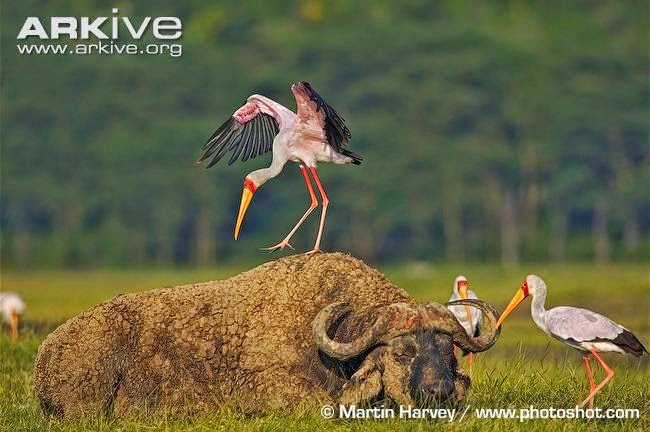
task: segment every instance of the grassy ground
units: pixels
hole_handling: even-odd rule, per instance
[[[174,270],[7,273],[2,275],[2,290],[18,291],[29,304],[19,343],[11,344],[4,333],[0,338],[0,430],[122,430],[184,430],[201,431],[245,429],[270,431],[299,430],[427,430],[442,426],[449,430],[479,429],[484,430],[577,430],[595,424],[603,430],[650,430],[650,362],[647,355],[641,360],[628,356],[604,355],[617,372],[614,379],[597,397],[596,406],[603,408],[635,408],[640,410],[641,420],[627,420],[490,420],[477,418],[474,408],[571,408],[586,395],[588,389],[580,356],[558,342],[549,340],[531,321],[526,303],[507,321],[499,341],[489,352],[479,355],[472,372],[473,387],[461,411],[470,406],[463,421],[367,420],[344,421],[324,419],[314,407],[298,407],[292,412],[271,412],[261,416],[248,416],[231,407],[209,416],[182,418],[163,412],[126,420],[99,419],[69,423],[43,418],[32,390],[31,370],[37,347],[51,327],[94,304],[117,294],[197,281],[227,277],[244,269],[231,267],[199,270]],[[561,266],[531,265],[525,268],[507,269],[495,266],[477,265],[431,267],[424,264],[380,267],[396,284],[405,288],[419,301],[444,301],[449,297],[452,279],[461,271],[470,279],[470,287],[499,310],[503,309],[526,274],[533,271],[545,278],[549,286],[548,306],[566,304],[587,307],[605,314],[625,325],[649,346],[650,342],[650,285],[648,267],[643,265],[616,265],[601,267],[582,265]]]

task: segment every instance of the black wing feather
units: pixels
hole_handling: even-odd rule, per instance
[[[233,136],[230,147],[230,150],[233,150],[233,152],[229,161],[228,160],[228,165],[230,165],[236,161],[237,160],[244,149],[244,146],[240,145],[239,145],[241,141],[241,133],[236,133],[238,134],[233,134]]]
[[[256,134],[255,133],[255,126],[256,125],[252,124],[251,125],[248,129],[249,133],[248,138],[248,142],[246,145],[246,155],[245,153],[242,160],[245,161],[243,162],[247,161],[253,151],[253,150],[257,145],[257,141],[258,139]]]
[[[262,121],[260,121],[258,133],[260,138],[256,141],[255,145],[256,144],[252,149],[252,154],[255,155],[263,148],[263,143],[267,142],[267,137],[266,122],[263,118]]]
[[[266,139],[262,142],[259,145],[258,151],[258,155],[268,151],[272,150],[273,138],[277,133],[277,129],[273,127],[274,123],[271,119],[264,118],[264,125],[266,132]]]
[[[270,124],[271,130],[271,134],[274,138],[279,132],[279,126],[275,119],[270,119],[268,123]],[[269,144],[268,142],[267,145],[264,149],[260,149],[260,153],[258,154],[262,154],[262,152],[267,152],[272,150],[273,146],[272,140]]]
[[[231,119],[223,124],[210,138],[203,146],[203,152],[199,158],[198,162],[202,161],[208,158],[214,154],[218,154],[224,150],[227,150],[227,143],[224,144],[223,137],[228,134],[233,126],[234,119]]]
[[[210,168],[223,158],[227,152],[232,151],[228,164],[232,164],[240,158],[244,161],[272,150],[273,140],[279,131],[279,125],[273,116],[264,113],[260,113],[245,124],[238,123],[233,116],[221,125],[210,137],[202,147],[202,152],[197,161],[198,163],[210,159],[206,168]]]
[[[242,141],[240,145],[244,146],[248,148],[254,144],[254,142],[252,138],[252,132],[251,128],[245,128],[241,139]]]
[[[246,161],[250,158],[251,158],[255,157],[256,153],[255,152],[256,146],[260,145],[259,144],[259,138],[254,138],[249,141],[251,142],[246,145],[246,149],[242,157],[242,161]],[[252,132],[253,131],[255,130],[256,126],[251,127]]]
[[[239,125],[233,120],[234,124],[229,128],[224,130],[221,134],[214,138],[213,142],[199,159],[201,161],[209,158],[212,153],[214,153],[212,159],[207,166],[208,169],[217,162],[224,156],[226,152],[232,149],[232,142],[231,138],[233,135],[234,128],[239,128]]]
[[[608,342],[613,343],[622,349],[626,352],[631,354],[639,358],[644,352],[648,352],[646,348],[640,341],[636,336],[627,330],[622,330],[624,331],[613,340],[605,339],[598,338],[593,340],[593,342]]]
[[[230,120],[223,123],[212,135],[204,145],[203,144],[202,150],[205,150],[211,145],[212,141],[222,133],[223,133],[225,129],[230,127],[233,120],[235,119],[231,118]]]
[[[263,137],[260,136],[261,118],[260,121],[254,121],[251,127],[251,137],[252,141],[248,147],[248,156],[246,156],[246,160],[254,150],[259,144]]]
[[[264,144],[269,140],[269,138],[265,132],[264,124],[265,120],[263,118],[258,125],[258,138],[255,142],[253,146],[251,146],[251,158],[257,157],[261,149],[264,148]],[[270,138],[271,143],[273,140],[273,136]]]

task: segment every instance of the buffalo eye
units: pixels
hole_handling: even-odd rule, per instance
[[[417,347],[413,344],[403,344],[396,345],[393,349],[393,355],[396,360],[401,362],[405,362],[409,361],[414,358],[417,352]]]

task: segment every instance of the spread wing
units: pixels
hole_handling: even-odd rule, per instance
[[[352,158],[355,164],[359,164],[362,159],[360,156],[346,149],[346,147],[351,138],[351,134],[343,119],[311,86],[308,82],[301,82],[293,91],[296,100],[298,112],[298,121],[303,123],[303,128],[309,131],[308,135],[317,140],[324,139],[337,152]]]
[[[549,331],[556,336],[566,340],[572,339],[578,342],[592,341],[601,339],[612,340],[625,331],[625,328],[616,323],[604,316],[586,309],[565,306],[551,309],[546,312],[546,324]]]
[[[240,158],[244,161],[272,150],[274,137],[279,133],[279,125],[277,121],[272,115],[262,112],[262,107],[256,99],[250,99],[234,113],[232,117],[219,127],[202,147],[202,152],[198,159],[197,163],[210,159],[206,168],[210,168],[223,158],[226,153],[230,151],[231,155],[228,164],[230,165]]]

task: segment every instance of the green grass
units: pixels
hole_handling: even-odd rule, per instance
[[[488,352],[478,355],[472,374],[473,386],[461,410],[469,405],[470,409],[462,422],[449,423],[411,420],[328,420],[321,417],[316,407],[297,407],[290,412],[273,412],[252,416],[228,406],[210,416],[182,417],[164,412],[120,420],[98,419],[65,422],[43,418],[33,392],[31,373],[36,350],[49,328],[90,306],[120,293],[226,277],[239,272],[244,268],[225,268],[188,270],[90,271],[77,272],[55,271],[24,273],[10,272],[2,275],[2,290],[18,291],[28,303],[25,326],[18,342],[12,345],[4,333],[0,338],[0,430],[57,430],[68,431],[91,430],[180,430],[203,431],[257,430],[270,431],[299,430],[426,430],[443,427],[447,430],[576,430],[597,426],[599,430],[650,430],[650,363],[648,355],[641,359],[613,354],[604,357],[616,370],[615,377],[596,398],[596,406],[603,408],[638,408],[641,414],[641,420],[531,420],[522,423],[515,419],[505,420],[477,419],[473,413],[474,408],[572,407],[586,395],[588,388],[580,356],[574,351],[546,337],[530,320],[527,302],[506,321],[499,343]],[[647,265],[615,265],[600,267],[585,265],[555,266],[543,264],[510,269],[486,265],[442,266],[410,265],[380,267],[396,284],[406,289],[419,301],[447,301],[454,276],[461,272],[469,278],[471,288],[501,311],[526,274],[533,271],[545,278],[549,286],[548,306],[563,305],[578,305],[596,310],[622,323],[648,345],[650,341],[650,283]]]

